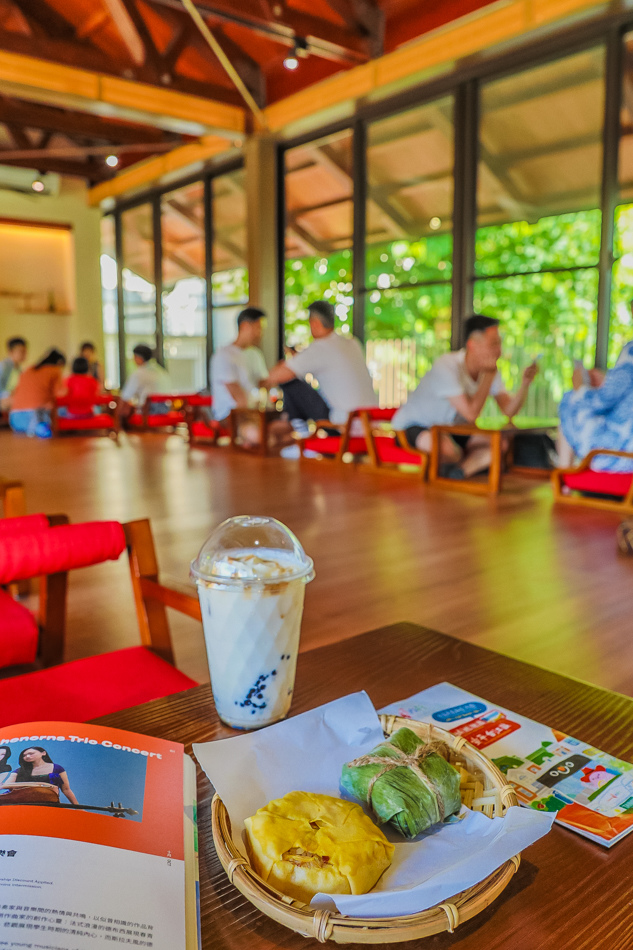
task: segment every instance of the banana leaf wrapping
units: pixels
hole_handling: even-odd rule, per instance
[[[369,753],[343,766],[341,787],[359,801],[368,803],[380,823],[390,822],[405,838],[412,838],[461,809],[460,773],[439,753],[447,748],[441,743],[425,743],[412,730],[403,727]]]

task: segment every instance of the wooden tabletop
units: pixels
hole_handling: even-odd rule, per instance
[[[633,759],[633,699],[517,661],[411,623],[400,623],[299,655],[293,715],[357,690],[366,689],[377,709],[445,680],[521,714],[534,718],[627,760]],[[629,950],[633,945],[633,919],[630,874],[633,863],[633,834],[608,850],[556,825],[551,833],[524,852],[521,866],[506,890],[486,911],[458,928],[454,935],[445,934],[399,945],[434,950],[597,950]],[[211,836],[210,803],[213,789],[204,775],[198,774],[201,893],[203,950],[294,950],[317,945],[269,920],[255,909],[229,883],[215,853]],[[106,717],[100,723],[183,742],[190,752],[191,743],[235,734],[219,723],[208,685]]]

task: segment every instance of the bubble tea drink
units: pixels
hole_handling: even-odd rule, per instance
[[[272,518],[241,516],[227,520],[212,533],[191,565],[191,572],[197,584],[212,687],[217,713],[223,721],[234,728],[251,729],[268,725],[285,717],[291,705],[306,583],[314,578],[313,563],[306,555],[296,537],[280,522]]]

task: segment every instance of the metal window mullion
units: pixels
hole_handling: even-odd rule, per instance
[[[213,177],[207,176],[204,180],[204,230],[205,252],[206,334],[206,373],[207,387],[210,387],[210,362],[214,351],[213,334],[213,285],[212,281],[213,271]]]
[[[357,119],[354,124],[352,145],[353,161],[353,265],[352,277],[354,303],[352,329],[353,335],[363,343],[365,339],[366,275],[366,217],[367,195],[367,126],[363,120]]]
[[[120,212],[114,212],[115,242],[116,282],[118,337],[119,376],[121,387],[124,383],[127,375],[126,368],[126,344],[123,281],[123,234],[121,216]]]
[[[161,217],[161,198],[157,194],[152,201],[152,213],[154,256],[155,313],[156,326],[155,331],[156,344],[155,349],[157,361],[164,366],[164,342],[162,292],[163,287],[162,272],[162,240]]]
[[[461,346],[464,319],[473,311],[475,244],[477,205],[476,201],[479,121],[479,88],[476,79],[458,87],[455,95],[454,118],[454,199],[453,224],[453,282],[451,328],[451,348],[456,349]]]
[[[622,91],[623,49],[623,36],[621,30],[613,29],[608,37],[606,47],[605,103],[604,110],[602,183],[601,192],[601,228],[597,309],[596,348],[595,365],[606,370],[608,356],[611,302],[613,275],[614,216],[618,198],[618,159],[620,132],[620,114]]]

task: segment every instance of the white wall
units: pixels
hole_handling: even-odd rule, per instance
[[[74,250],[74,290],[70,297],[72,308],[68,314],[48,313],[18,313],[18,299],[0,294],[0,355],[4,355],[4,341],[8,336],[23,335],[29,342],[29,363],[35,361],[49,346],[57,346],[71,358],[83,340],[92,340],[103,355],[103,341],[101,307],[100,254],[100,210],[88,207],[86,200],[86,186],[78,179],[66,178],[62,182],[59,196],[29,195],[0,189],[0,217],[25,221],[42,221],[68,224],[72,227]],[[11,275],[7,273],[7,263],[0,259],[0,290],[11,285]],[[38,265],[37,259],[27,263],[36,272]]]

